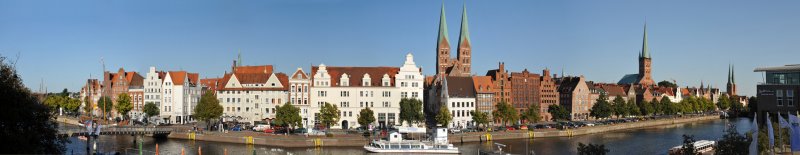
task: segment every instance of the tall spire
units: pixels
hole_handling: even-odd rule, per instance
[[[462,16],[461,27],[459,42],[459,48],[462,48],[462,44],[466,44],[469,45],[470,43],[469,32],[468,28],[467,13],[466,5],[464,3],[463,8]]]
[[[732,68],[731,64],[729,64],[729,68],[728,72],[727,83],[730,84],[731,84],[732,80],[732,76],[730,75],[732,75],[731,70],[732,72]]]
[[[641,52],[640,57],[645,58],[650,58],[650,54],[648,49],[647,36],[647,26],[646,21],[644,25],[643,40],[642,48]]]
[[[735,71],[735,67],[732,63],[731,66],[731,73],[730,77],[731,75],[730,81],[731,79],[731,83],[735,84],[735,73],[734,69]]]
[[[442,3],[440,18],[439,31],[437,43],[438,44],[444,43],[448,44],[449,40],[447,36],[448,34],[446,20],[445,14],[445,10],[444,3]]]
[[[240,66],[241,66],[242,61],[241,58],[242,60],[241,55],[241,50],[239,49],[238,53],[238,57],[237,64],[235,65]]]

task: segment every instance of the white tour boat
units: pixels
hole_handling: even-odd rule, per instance
[[[705,140],[698,140],[700,141],[695,141],[693,145],[694,145],[696,151],[701,154],[704,155],[709,154],[713,154],[714,150],[714,146],[716,143],[715,141]],[[683,154],[682,151],[682,145],[679,145],[669,149],[668,154],[670,155],[674,155]]]
[[[455,154],[459,153],[459,149],[452,144],[448,143],[447,136],[447,128],[438,128],[434,133],[434,141],[407,140],[403,140],[401,134],[396,132],[390,134],[388,140],[375,140],[364,146],[367,151],[377,153],[417,153],[440,154]]]

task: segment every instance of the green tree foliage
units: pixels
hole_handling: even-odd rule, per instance
[[[480,124],[487,125],[488,125],[489,121],[488,114],[489,116],[489,114],[485,112],[475,111],[471,111],[472,119],[476,124],[478,126],[482,125]]]
[[[656,84],[660,87],[667,87],[674,88],[678,86],[676,84],[669,81],[664,80],[664,81],[659,82]]]
[[[578,155],[604,155],[611,151],[607,149],[606,149],[604,145],[600,144],[597,145],[589,143],[588,145],[584,144],[579,142],[578,149],[577,147]]]
[[[542,120],[541,116],[540,111],[539,113],[540,108],[538,104],[530,104],[530,106],[522,113],[520,118],[529,122],[527,123],[537,123]]]
[[[504,127],[507,123],[511,122],[515,122],[519,119],[519,115],[517,110],[510,105],[509,103],[502,101],[495,106],[495,111],[493,111],[493,115],[495,119],[499,120],[503,123]]]
[[[59,96],[64,97],[69,97],[69,93],[70,94],[67,88],[64,88],[60,94],[59,95]]]
[[[50,95],[45,98],[44,104],[48,106],[51,110],[52,112],[57,113],[59,109],[59,108],[63,108],[64,111],[71,112],[77,112],[79,108],[81,103],[80,100],[71,98],[67,96],[55,95]]]
[[[654,115],[656,112],[656,108],[655,110],[656,105],[655,104],[659,103],[657,102],[652,102],[654,101],[658,101],[654,99],[654,100],[649,102],[645,101],[643,101],[640,105],[640,111],[641,111],[643,116]]]
[[[84,110],[83,112],[88,115],[91,115],[92,111],[94,107],[94,105],[92,105],[91,100],[88,96],[86,97],[84,97],[84,102],[83,100],[84,105],[83,110]]]
[[[770,117],[773,121],[769,123],[772,123],[775,143],[774,143],[776,147],[783,145],[788,145],[790,140],[789,135],[789,129],[787,128],[780,128],[776,117],[775,119],[774,115]],[[763,125],[759,128],[758,147],[759,152],[763,152],[767,150],[771,150],[773,148],[769,148],[769,142],[767,130],[766,125]]]
[[[747,110],[738,99],[734,96],[731,100],[730,110],[736,112],[742,112]]]
[[[40,102],[23,83],[15,68],[11,65],[6,63],[5,57],[0,57],[0,95],[0,102],[3,106],[0,110],[0,127],[3,131],[0,134],[0,154],[64,154],[66,138],[57,136],[58,130],[58,125],[52,118],[54,117],[50,108]]]
[[[757,101],[758,102],[756,97],[755,96],[748,98],[748,103],[747,108],[750,112],[754,112],[758,111],[757,105]]]
[[[686,155],[697,155],[699,154],[694,146],[694,142],[696,141],[693,135],[683,135],[683,142],[681,154]]]
[[[146,102],[144,106],[143,111],[147,117],[151,117],[154,116],[159,115],[160,111],[158,106],[152,102]]]
[[[629,114],[629,112],[628,112],[625,99],[621,96],[618,95],[612,102],[613,112],[618,118],[623,117]]]
[[[549,105],[548,110],[548,111],[552,116],[552,120],[555,121],[565,121],[570,119],[570,111],[566,108],[559,105],[553,104],[554,105]]]
[[[629,115],[637,116],[642,114],[639,107],[636,102],[631,99],[632,100],[627,100],[629,101],[625,104]]]
[[[678,112],[677,106],[672,103],[668,98],[662,98],[660,102],[660,106],[662,107],[663,114],[667,115],[671,115],[679,113]]]
[[[223,107],[220,105],[219,101],[216,96],[213,92],[209,90],[202,95],[199,102],[194,109],[194,118],[200,120],[205,121],[208,127],[213,123],[210,123],[212,119],[217,119],[222,116],[223,111]]]
[[[339,121],[340,117],[340,111],[339,111],[337,106],[336,105],[332,105],[326,102],[320,110],[320,122],[325,125],[326,125],[327,128],[330,128],[331,124],[337,123]]]
[[[613,110],[612,105],[606,100],[608,100],[606,95],[602,93],[601,93],[595,104],[594,104],[590,110],[590,116],[600,119],[608,118],[613,114]]]
[[[422,101],[418,99],[414,98],[415,99],[407,98],[403,98],[400,102],[400,121],[401,125],[404,121],[408,122],[408,126],[411,126],[411,124],[421,122],[424,120],[424,116],[422,112]]]
[[[300,108],[293,106],[289,101],[282,106],[277,106],[275,112],[276,110],[276,115],[274,121],[275,125],[281,126],[288,127],[292,129],[300,125],[302,121],[302,117],[300,115]]]
[[[731,107],[731,102],[730,98],[726,95],[722,95],[718,100],[716,106],[721,110],[726,110]]]
[[[128,118],[128,112],[130,112],[133,108],[133,106],[131,102],[131,97],[126,93],[122,93],[117,96],[117,104],[115,107],[115,108],[119,114],[120,114],[124,117],[122,118]]]
[[[716,145],[714,148],[715,154],[726,155],[747,155],[749,152],[749,146],[751,141],[753,140],[752,137],[739,134],[734,125],[730,125],[726,131],[726,133],[721,140],[717,141]]]
[[[374,112],[368,107],[361,110],[358,116],[358,122],[362,127],[366,127],[370,124],[376,121],[376,119],[374,116]]]
[[[447,127],[452,120],[452,116],[449,109],[448,110],[447,106],[441,106],[441,107],[438,113],[435,117],[436,122],[444,127]]]
[[[109,115],[113,108],[113,104],[110,97],[106,96],[104,96],[99,99],[97,105],[98,103],[98,107],[103,113],[104,111],[104,117],[110,116]]]

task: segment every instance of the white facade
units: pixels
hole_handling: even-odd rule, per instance
[[[268,121],[275,118],[276,110],[276,106],[289,102],[286,86],[286,76],[282,73],[272,73],[269,71],[265,70],[261,72],[236,72],[227,74],[220,82],[224,83],[221,87],[217,88],[217,97],[223,108],[223,121],[228,122],[234,121],[239,122],[243,122],[256,123],[256,121]]]
[[[159,76],[163,74],[163,72],[157,72],[155,67],[150,67],[148,72],[145,77],[144,82],[144,103],[154,103],[157,107],[161,107],[161,105],[163,77]]]
[[[448,126],[450,128],[464,128],[475,125],[472,119],[472,112],[476,110],[475,103],[476,102],[475,98],[447,98],[443,99],[451,113],[452,120]]]
[[[331,104],[337,106],[341,113],[339,122],[332,124],[331,128],[337,129],[358,127],[357,118],[360,110],[369,107],[374,113],[376,121],[373,125],[386,126],[392,126],[399,123],[399,118],[400,108],[399,103],[402,98],[415,98],[423,101],[423,86],[424,78],[419,67],[416,66],[413,60],[413,55],[408,54],[402,67],[398,68],[394,67],[328,67],[322,64],[316,68],[312,68],[312,75],[309,113],[312,113],[311,122],[319,124],[318,117],[320,109],[326,102]]]
[[[308,129],[312,128],[314,124],[310,122],[308,118],[312,116],[313,114],[309,112],[310,102],[309,103],[310,94],[311,80],[305,72],[301,68],[297,68],[296,72],[292,74],[289,78],[289,83],[290,87],[288,91],[289,95],[289,102],[300,109],[300,115],[302,118],[302,126]]]
[[[196,81],[191,82],[185,71],[179,71],[177,72],[167,72],[164,78],[161,90],[162,94],[161,95],[162,97],[160,109],[160,116],[165,119],[166,123],[183,124],[193,121],[192,115],[195,107],[199,101],[202,94],[202,89]]]

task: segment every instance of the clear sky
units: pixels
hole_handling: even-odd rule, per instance
[[[20,55],[16,65],[26,85],[36,92],[42,79],[49,91],[79,90],[89,76],[100,77],[102,70],[100,59],[104,57],[108,71],[117,71],[120,67],[144,73],[150,65],[162,70],[184,70],[200,73],[201,77],[218,77],[230,68],[232,61],[240,50],[245,65],[273,64],[277,71],[291,73],[299,66],[308,70],[310,65],[353,66],[402,66],[405,53],[412,53],[426,75],[434,73],[435,49],[441,1],[434,0],[390,1],[359,0],[253,1],[240,0],[208,1],[180,0],[171,1],[47,0],[40,1],[18,0],[0,0],[0,55],[14,59]],[[800,39],[800,1],[752,1],[748,0],[664,1],[508,1],[444,0],[451,41],[455,48],[463,3],[467,6],[473,50],[473,73],[483,75],[503,60],[510,71],[520,71],[526,68],[538,73],[546,67],[559,74],[584,75],[590,80],[601,82],[615,82],[624,75],[637,72],[637,58],[641,45],[643,23],[647,22],[650,47],[653,59],[653,75],[656,81],[675,79],[680,86],[698,86],[702,80],[724,90],[728,63],[736,65],[736,78],[741,94],[754,95],[756,83],[761,81],[762,74],[751,72],[755,67],[797,64]]]

